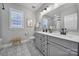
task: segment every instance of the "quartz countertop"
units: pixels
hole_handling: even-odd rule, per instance
[[[46,35],[55,37],[63,39],[72,41],[77,42],[79,43],[79,35],[74,33],[67,33],[67,35],[61,35],[60,32],[57,31],[55,32],[50,33],[48,32],[36,31],[36,33],[45,34]]]

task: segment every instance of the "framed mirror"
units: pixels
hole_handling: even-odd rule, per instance
[[[29,19],[27,21],[27,25],[28,27],[32,27],[33,25],[33,20]]]

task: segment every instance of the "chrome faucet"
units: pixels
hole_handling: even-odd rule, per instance
[[[66,35],[67,31],[67,28],[62,28],[60,32],[60,34],[65,35]]]

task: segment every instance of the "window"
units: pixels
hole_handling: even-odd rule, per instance
[[[23,12],[12,8],[10,8],[10,28],[24,28],[24,18],[23,20],[24,16],[23,18]]]

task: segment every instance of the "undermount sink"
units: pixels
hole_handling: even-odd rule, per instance
[[[75,37],[71,34],[67,33],[66,35],[60,34],[60,32],[53,32],[52,34],[54,35],[66,37],[72,38]]]

